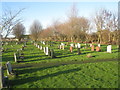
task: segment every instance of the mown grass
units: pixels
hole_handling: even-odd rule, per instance
[[[117,88],[118,86],[118,64],[119,63],[111,61],[113,62],[104,62],[96,63],[80,64],[66,65],[56,66],[41,68],[28,68],[16,69],[17,73],[19,74],[18,77],[11,80],[11,86],[13,85],[14,88],[69,88],[67,87],[72,88]]]
[[[13,43],[10,43],[7,45],[2,46],[7,49],[6,50],[6,51],[2,53],[2,60],[3,66],[5,65],[7,61],[9,61],[13,64],[11,65],[16,65],[20,66],[30,64],[36,65],[36,63],[42,65],[40,66],[34,67],[14,68],[17,74],[18,72],[18,77],[13,77],[9,76],[10,80],[10,83],[11,87],[16,88],[117,88],[118,86],[118,63],[117,61],[101,62],[97,62],[97,61],[103,60],[106,61],[110,59],[117,60],[118,58],[118,49],[116,45],[112,45],[112,53],[108,53],[106,52],[107,48],[107,45],[101,45],[101,52],[91,51],[91,48],[89,47],[84,49],[85,45],[83,44],[81,44],[81,54],[79,55],[77,55],[77,50],[78,49],[74,48],[72,53],[69,51],[69,44],[66,42],[63,43],[68,44],[66,47],[65,45],[65,50],[62,50],[58,49],[58,44],[59,46],[60,42],[53,42],[53,46],[45,45],[48,46],[50,47],[48,48],[53,48],[55,53],[56,58],[53,58],[53,60],[50,56],[46,56],[43,51],[39,49],[29,42],[27,43],[27,47],[23,50],[24,56],[25,57],[23,61],[24,62],[16,63],[15,64],[14,59],[13,55],[17,50],[21,48],[23,44],[20,44],[16,45],[14,41]],[[68,63],[76,61],[74,62],[83,61],[96,61],[96,62],[96,63],[75,64],[59,65],[58,66],[54,65],[48,66],[44,66],[44,64],[48,65],[52,63],[59,63],[64,62]],[[87,53],[88,55],[90,53],[93,57],[90,58],[86,57]],[[37,43],[41,45],[41,43],[39,42]],[[43,63],[43,68],[42,66]],[[6,76],[6,71],[5,74]]]

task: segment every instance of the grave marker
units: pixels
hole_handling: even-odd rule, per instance
[[[17,61],[17,57],[15,52],[14,54],[14,59],[16,63]]]
[[[98,51],[100,51],[100,47],[98,46],[96,47],[96,51],[100,52]]]
[[[109,45],[107,47],[107,52],[110,53],[111,53],[111,47],[113,46]]]
[[[99,47],[102,45],[98,44],[98,48]]]
[[[8,61],[6,65],[7,69],[7,74],[9,75],[13,73],[12,70],[13,72],[12,67],[9,61]]]
[[[90,44],[90,47],[92,47],[92,44]]]
[[[75,44],[75,48],[79,47],[77,46],[79,45]]]
[[[43,47],[44,53],[46,53],[46,49],[47,48]]]
[[[79,48],[82,46],[78,43],[77,46]]]
[[[94,45],[91,46],[91,51],[94,51]]]
[[[74,47],[70,46],[70,52],[73,52],[73,48]]]
[[[3,88],[4,86],[4,75],[2,66],[0,66],[0,88]]]
[[[74,47],[74,44],[70,44],[71,47]]]
[[[46,47],[46,55],[48,55],[48,51],[49,53],[48,48],[48,47]]]

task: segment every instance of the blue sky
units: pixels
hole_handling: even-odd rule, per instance
[[[30,25],[31,25],[34,20],[39,20],[43,26],[44,28],[51,24],[51,22],[57,19],[61,20],[62,21],[66,20],[67,19],[67,15],[69,11],[71,6],[74,3],[70,2],[2,2],[2,9],[9,8],[16,11],[22,8],[27,8],[21,13],[20,18],[21,16],[24,21],[23,23],[26,28],[26,32],[28,33]],[[112,11],[113,12],[117,12],[118,8],[118,3],[116,2],[77,2],[76,5],[79,11],[79,16],[84,16],[90,19],[90,18],[94,16],[95,11],[99,10],[101,8],[105,8]]]

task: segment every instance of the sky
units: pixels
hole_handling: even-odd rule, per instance
[[[58,20],[62,21],[63,23],[66,19],[67,21],[67,16],[69,12],[71,5],[72,7],[73,2],[2,2],[2,10],[6,9],[7,8],[11,9],[13,11],[18,11],[20,9],[25,8],[25,10],[20,14],[20,18],[22,18],[24,26],[26,27],[26,34],[30,33],[29,32],[29,28],[31,24],[32,24],[34,20],[39,20],[43,27],[44,28],[45,28],[50,25],[53,21]],[[112,2],[77,2],[75,3],[78,10],[78,14],[79,16],[83,16],[89,18],[90,20],[92,16],[93,18],[96,10],[97,12],[100,8],[104,8],[112,11],[113,12],[117,12],[118,10],[118,2],[114,2],[114,1]],[[1,2],[0,4],[1,6]],[[1,11],[0,13],[1,15]]]

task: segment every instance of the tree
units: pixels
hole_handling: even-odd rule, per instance
[[[13,33],[18,40],[18,41],[22,41],[21,40],[25,32],[25,27],[20,23],[19,23],[15,25],[13,29]]]
[[[2,14],[0,25],[1,29],[1,33],[3,33],[5,38],[11,33],[13,29],[16,24],[22,21],[19,17],[18,19],[18,16],[24,9],[25,8],[21,9],[15,12],[15,13],[9,9],[4,10]]]
[[[42,26],[40,22],[37,20],[35,20],[31,26],[30,29],[30,34],[31,38],[35,41],[37,41],[42,30]]]
[[[107,30],[111,31],[107,34],[109,35],[108,40],[110,43],[112,41],[111,32],[115,30],[117,30],[117,25],[118,27],[117,23],[118,25],[118,19],[116,15],[115,17],[115,13],[114,15],[111,11],[104,9],[99,9],[101,10],[97,11],[94,19],[97,30],[98,38],[98,42],[101,43],[102,41],[102,30]]]

